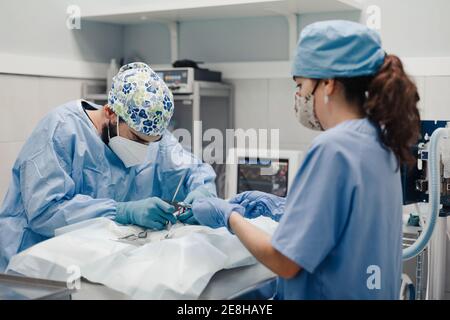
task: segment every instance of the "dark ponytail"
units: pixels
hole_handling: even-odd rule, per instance
[[[395,55],[386,55],[384,62],[378,73],[373,76],[369,76],[350,78],[337,78],[336,80],[343,84],[346,98],[349,101],[357,104],[365,115],[372,121],[379,126],[380,132],[380,138],[384,146],[388,147],[392,150],[400,164],[414,165],[415,159],[411,151],[411,146],[416,143],[419,137],[420,129],[420,117],[417,105],[419,98],[417,87],[405,73],[403,67],[401,60]]]

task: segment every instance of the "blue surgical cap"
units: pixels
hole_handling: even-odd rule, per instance
[[[353,77],[371,75],[377,73],[384,61],[385,53],[381,46],[381,40],[379,34],[375,31],[361,24],[348,21],[333,20],[313,23],[307,26],[302,30],[298,43],[292,70],[292,75],[302,77],[320,79],[343,77]]]
[[[168,125],[174,111],[173,95],[162,79],[147,65],[141,62],[134,62],[121,67],[117,75],[113,77],[112,87],[109,92],[108,101],[109,107],[129,125],[133,129],[143,134],[152,136],[161,135]]]

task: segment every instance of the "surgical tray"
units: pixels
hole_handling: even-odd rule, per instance
[[[73,290],[67,288],[66,283],[57,281],[48,280],[5,274],[0,274],[0,300],[41,300],[45,299],[52,300],[71,300],[71,294]]]

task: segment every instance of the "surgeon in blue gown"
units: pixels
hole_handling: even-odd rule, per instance
[[[133,63],[122,67],[114,78],[107,105],[103,107],[84,101],[71,101],[57,108],[40,121],[21,150],[12,170],[12,180],[0,211],[0,271],[5,269],[11,256],[35,244],[54,236],[55,229],[91,218],[106,217],[123,224],[134,224],[157,230],[164,228],[168,222],[176,223],[173,213],[176,208],[163,200],[171,200],[180,179],[184,179],[176,200],[190,203],[197,198],[215,196],[215,174],[211,166],[202,162],[182,148],[175,137],[166,129],[173,112],[173,97],[166,85],[151,68],[142,63]],[[197,223],[191,214],[187,213],[179,218],[184,223]]]
[[[291,185],[286,199],[258,191],[249,191],[238,195],[229,202],[217,198],[199,199],[193,205],[194,215],[200,223],[213,227],[226,227],[235,234],[255,257],[279,276],[276,299],[398,299],[400,295],[402,260],[402,192],[399,167],[404,164],[414,165],[414,160],[410,148],[418,139],[420,117],[417,108],[417,88],[405,73],[400,58],[384,53],[378,33],[362,25],[347,21],[323,21],[306,26],[300,35],[292,73],[297,88],[295,96],[295,113],[300,123],[310,129],[324,131],[314,139]],[[253,218],[266,215],[280,223],[271,237],[243,218]]]

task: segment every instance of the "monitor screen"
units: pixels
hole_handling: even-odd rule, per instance
[[[238,164],[238,169],[237,194],[246,191],[257,190],[283,197],[287,196],[288,188],[288,169],[289,163],[288,159],[280,159],[274,160],[258,158],[240,158]]]

